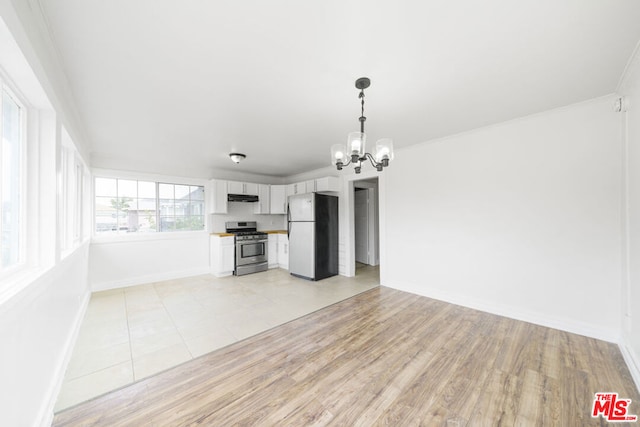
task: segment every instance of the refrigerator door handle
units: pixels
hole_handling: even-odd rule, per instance
[[[288,203],[287,206],[287,236],[289,240],[290,234],[290,209]]]

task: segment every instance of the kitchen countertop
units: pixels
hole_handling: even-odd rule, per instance
[[[213,232],[215,233],[210,233],[211,236],[226,237],[233,237],[234,235],[235,234],[223,232],[217,232],[219,233]]]

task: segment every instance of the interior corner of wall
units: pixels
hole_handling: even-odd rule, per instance
[[[618,345],[624,360],[629,370],[636,387],[640,393],[640,358],[631,345],[627,338],[623,337]]]

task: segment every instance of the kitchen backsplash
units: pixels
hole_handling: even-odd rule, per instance
[[[211,222],[211,232],[225,232],[225,222],[230,221],[256,221],[258,230],[281,230],[286,229],[286,215],[272,215],[254,214],[255,203],[228,202],[228,214],[212,214],[208,216]]]

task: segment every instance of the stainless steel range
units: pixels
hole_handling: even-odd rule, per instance
[[[231,233],[235,235],[235,267],[234,274],[238,276],[268,270],[268,237],[267,233],[257,231],[257,224],[254,220],[244,222],[225,222],[226,233]]]

